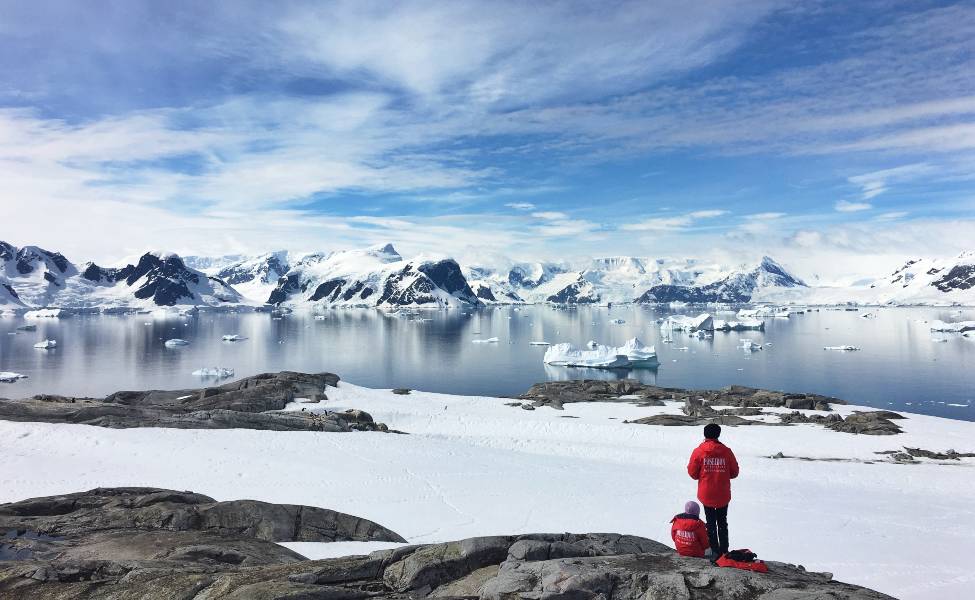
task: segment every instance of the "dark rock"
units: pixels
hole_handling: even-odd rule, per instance
[[[393,395],[394,394],[401,395],[408,395],[410,394],[412,390],[411,389],[403,388],[396,388],[392,390]]]
[[[720,415],[712,417],[701,417],[685,415],[655,415],[630,421],[623,421],[626,423],[652,425],[673,426],[703,426],[713,422],[723,426],[772,425],[780,425],[766,422],[746,419],[735,415]]]
[[[532,411],[535,410],[535,407],[529,404],[522,404],[521,407],[524,410],[528,410]]]
[[[338,413],[283,412],[283,408],[298,398],[306,398],[315,403],[327,399],[325,389],[338,383],[338,376],[328,373],[314,374],[280,372],[257,375],[214,387],[186,390],[119,391],[101,399],[42,396],[20,401],[0,400],[0,420],[85,424],[112,428],[161,427],[188,429],[222,429],[237,428],[284,431],[387,431],[386,426],[375,422],[367,413],[352,410]]]
[[[681,558],[664,545],[645,538],[615,534],[537,534],[475,538],[425,546],[410,546],[364,555],[309,562],[275,544],[258,538],[207,531],[131,530],[131,537],[159,534],[152,549],[141,540],[140,552],[76,540],[61,540],[50,543],[87,552],[86,559],[71,553],[0,563],[0,596],[6,599],[57,600],[65,599],[120,600],[130,598],[169,600],[196,598],[357,600],[361,598],[397,599],[435,597],[503,599],[562,598],[566,600],[602,597],[608,600],[631,600],[661,598],[712,599],[722,597],[756,597],[856,599],[884,599],[888,597],[867,589],[832,581],[828,574],[811,573],[790,565],[771,562],[769,575],[716,567],[706,560]],[[184,493],[188,502],[205,502],[205,497]],[[164,506],[165,500],[148,506]]]
[[[938,452],[917,448],[903,447],[909,456],[916,458],[925,458],[937,460],[958,460],[962,458],[971,458],[975,457],[975,453],[959,453],[952,449],[947,450],[946,452]]]
[[[850,415],[841,421],[831,423],[826,426],[832,430],[850,433],[872,435],[891,435],[902,433],[901,428],[890,420],[885,418],[878,412],[869,412],[865,413],[855,413]]]

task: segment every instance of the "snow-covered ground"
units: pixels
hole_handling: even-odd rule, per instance
[[[570,404],[563,412],[545,408],[529,411],[505,405],[506,399],[454,396],[416,392],[403,396],[342,383],[322,405],[296,404],[292,408],[362,409],[409,436],[374,433],[335,434],[241,430],[109,429],[85,426],[0,422],[0,502],[111,485],[148,485],[192,490],[222,499],[247,498],[322,506],[367,517],[393,529],[415,544],[482,535],[527,532],[626,532],[669,542],[669,520],[695,493],[695,483],[686,476],[686,460],[701,438],[700,428],[624,424],[624,420],[678,410],[678,405],[645,408],[619,403]],[[900,423],[907,433],[895,436],[854,436],[814,426],[726,428],[722,439],[734,449],[741,465],[729,514],[733,547],[749,547],[764,558],[796,563],[904,598],[968,598],[975,579],[970,563],[975,551],[975,459],[914,464],[809,461],[765,458],[780,451],[789,456],[878,460],[876,452],[909,446],[935,450],[975,451],[975,423],[913,415]],[[305,555],[320,556],[363,551],[361,546],[288,544]],[[838,407],[845,414],[856,407]]]

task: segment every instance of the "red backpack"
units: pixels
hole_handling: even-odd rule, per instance
[[[716,564],[722,567],[726,567],[735,568],[763,573],[768,573],[768,568],[764,562],[758,559],[756,554],[747,549],[729,551],[717,559]]]

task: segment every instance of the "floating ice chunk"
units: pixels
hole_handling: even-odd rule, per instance
[[[529,344],[535,346],[549,346],[550,344],[549,342],[543,341],[530,341]]]
[[[27,378],[27,375],[22,374],[14,372],[4,371],[0,371],[0,382],[8,383],[12,383],[20,379]]]
[[[591,349],[595,349],[598,345],[598,344],[595,340],[591,340],[587,342],[586,346]]]
[[[703,313],[695,317],[683,315],[672,315],[664,319],[660,326],[661,332],[678,331],[682,331],[691,332],[697,330],[714,330],[714,321],[710,314]]]
[[[758,351],[763,349],[762,345],[756,343],[750,339],[740,339],[741,344],[739,347],[744,351],[749,352],[753,352]]]
[[[746,318],[740,320],[734,321],[714,320],[714,330],[727,331],[762,330],[764,330],[764,321],[758,319]]]
[[[611,323],[616,324],[625,324],[626,321],[623,319],[618,318],[616,319],[611,320]]]
[[[939,332],[962,333],[968,331],[975,331],[975,321],[946,322],[938,320],[932,320],[930,326],[930,331]]]
[[[222,341],[234,342],[239,341],[246,340],[247,338],[243,336],[236,334],[229,335],[222,335]]]
[[[28,311],[24,314],[24,319],[49,318],[59,318],[64,312],[58,308],[49,308],[47,309],[40,309]]]
[[[190,342],[186,340],[177,338],[172,338],[174,339],[169,339],[164,342],[165,347],[175,347],[186,346],[190,344]]]
[[[865,313],[861,315],[859,315],[863,318],[869,318],[867,319],[877,318],[877,314],[875,313]]]
[[[859,351],[860,347],[849,345],[841,345],[837,346],[828,346],[824,347],[824,350],[841,351]]]
[[[611,347],[597,344],[589,350],[576,349],[571,343],[562,343],[553,345],[548,348],[543,359],[543,363],[559,366],[602,368],[628,368],[651,367],[659,365],[654,346],[646,346],[637,338],[632,338],[620,347]]]
[[[46,339],[42,341],[34,344],[34,348],[43,349],[49,349],[56,348],[57,344],[56,340]]]
[[[949,342],[948,341],[948,339],[946,338],[932,338],[932,342],[943,343]]]
[[[713,338],[713,333],[710,331],[701,329],[703,330],[697,330],[691,335],[701,339]]]
[[[482,339],[476,339],[472,340],[472,343],[497,343],[500,339],[496,337],[490,337],[492,338]]]
[[[314,320],[319,320],[317,321],[325,320],[327,316],[323,315],[315,315],[314,318]]]
[[[17,331],[35,331],[37,328],[37,326],[32,324],[27,324],[29,325],[24,325],[17,327]]]
[[[222,379],[232,377],[234,376],[234,369],[218,367],[204,367],[193,372],[192,375],[204,378],[209,378]]]

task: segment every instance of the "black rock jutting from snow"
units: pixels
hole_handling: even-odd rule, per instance
[[[209,280],[214,287],[217,299],[226,302],[231,302],[237,299],[238,293],[217,277],[210,277],[188,268],[178,256],[147,253],[141,257],[136,265],[131,264],[120,268],[103,268],[93,263],[88,263],[82,273],[82,277],[90,281],[113,283],[124,281],[126,285],[131,286],[143,279],[142,284],[132,292],[137,299],[150,299],[158,306],[170,306],[195,300],[194,292],[190,289],[190,285],[198,286],[204,278]]]
[[[800,566],[768,561],[768,574],[716,567],[706,560],[680,557],[667,546],[642,537],[606,533],[501,535],[419,546],[414,545],[357,556],[312,561],[273,542],[355,540],[404,542],[399,535],[371,521],[321,508],[247,501],[218,502],[196,493],[149,488],[110,488],[0,505],[0,526],[9,532],[0,542],[0,596],[14,600],[120,600],[128,598],[171,600],[194,598],[325,600],[456,598],[487,600],[622,600],[742,598],[813,598],[881,600],[890,598],[872,590],[834,581],[829,574],[808,572]]]
[[[310,374],[285,371],[252,376],[218,386],[195,389],[174,390],[120,391],[101,399],[41,395],[15,401],[0,399],[0,420],[83,424],[114,428],[157,427],[188,429],[230,429],[235,428],[263,430],[344,432],[353,431],[389,431],[384,424],[375,422],[368,413],[351,409],[340,412],[282,411],[288,404],[300,398],[307,402],[316,403],[327,399],[326,387],[336,387],[339,377],[331,373]]]
[[[728,426],[785,425],[800,423],[816,423],[838,432],[872,435],[890,435],[903,432],[891,419],[904,418],[890,411],[856,412],[845,418],[836,413],[807,415],[798,411],[831,412],[830,404],[847,404],[842,400],[816,394],[790,393],[734,385],[715,390],[694,390],[653,386],[630,379],[612,381],[590,380],[550,381],[536,384],[518,398],[530,402],[533,407],[545,406],[561,410],[566,403],[585,402],[629,402],[644,406],[663,405],[666,400],[684,402],[683,414],[660,414],[626,422],[637,424],[672,426],[700,426],[712,423]],[[768,407],[794,409],[792,413],[763,413],[762,409]],[[776,422],[748,419],[763,414],[773,414],[780,419]],[[716,409],[715,406],[732,408]]]

